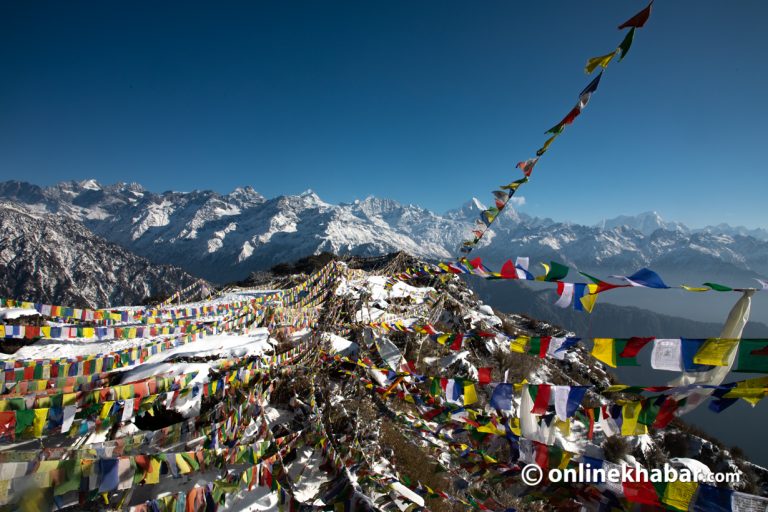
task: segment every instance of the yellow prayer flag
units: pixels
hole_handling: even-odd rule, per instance
[[[108,418],[110,415],[110,413],[115,402],[113,401],[107,401],[103,403],[102,409],[100,415],[100,419],[104,420]]]
[[[621,435],[626,436],[637,435],[639,415],[640,415],[642,408],[642,402],[628,402],[622,406],[622,416]]]
[[[763,398],[768,395],[768,377],[757,377],[759,378],[748,379],[737,384],[736,387],[728,391],[724,396],[724,398],[742,398],[754,406]]]
[[[667,483],[662,500],[663,503],[675,509],[683,511],[687,511],[698,486],[697,482],[690,482],[672,481]]]
[[[159,483],[160,479],[160,475],[161,461],[154,457],[150,457],[150,465],[149,469],[146,474],[145,479],[145,484],[155,484]]]
[[[693,362],[697,364],[720,366],[729,366],[731,357],[739,342],[738,340],[728,339],[707,339],[702,345],[694,356]]]
[[[481,425],[481,426],[476,428],[478,432],[486,433],[503,436],[507,433],[502,429],[498,428],[493,422],[490,422],[485,425]]]
[[[549,147],[559,135],[559,133],[557,133],[546,140],[543,146],[537,152],[537,154],[542,154],[547,151]],[[547,269],[547,273],[549,273],[549,268],[546,264],[545,266]]]
[[[710,288],[706,287],[696,287],[684,285],[681,285],[681,288],[687,291],[692,292],[705,292],[710,291]]]
[[[95,329],[92,327],[87,327],[83,328],[83,337],[86,338],[91,338],[95,337]]]
[[[546,276],[549,272],[551,267],[547,264],[542,262],[543,263],[539,263],[544,267],[544,271],[545,271],[543,275],[537,276],[536,275],[535,280],[544,281]],[[546,141],[544,147],[541,149],[546,150],[553,140],[554,136],[552,137]]]
[[[590,293],[581,297],[579,299],[584,309],[585,310],[590,313],[592,312],[598,297],[598,295],[594,293]]]
[[[191,472],[192,468],[182,455],[177,453],[175,456],[175,462],[180,474],[186,474]]]
[[[510,347],[510,351],[518,353],[526,353],[526,348],[530,339],[531,338],[522,336],[518,337],[512,341]]]
[[[42,339],[43,338],[50,338],[51,334],[51,327],[49,326],[41,326],[40,331]]]
[[[48,414],[49,410],[47,407],[42,409],[35,409],[34,412],[33,429],[33,433],[34,437],[38,438],[42,437],[44,428],[47,422]]]
[[[586,74],[590,74],[599,66],[603,68],[606,68],[610,62],[615,56],[617,54],[617,50],[615,50],[608,54],[602,56],[590,58],[587,62],[585,69]]]
[[[477,402],[477,396],[475,390],[474,384],[470,382],[464,382],[464,405],[470,405]]]
[[[615,340],[612,338],[595,338],[593,348],[591,352],[592,356],[610,366],[616,368],[616,363]]]
[[[62,399],[62,405],[66,406],[69,405],[75,405],[76,403],[77,397],[77,393],[64,393]]]
[[[522,435],[519,418],[511,418],[509,421],[509,425],[510,429],[514,435],[518,436],[518,437]]]

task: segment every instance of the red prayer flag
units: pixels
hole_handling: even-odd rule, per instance
[[[449,348],[452,350],[456,351],[461,350],[462,343],[463,339],[463,333],[459,333],[455,335],[455,338]]]
[[[575,119],[581,113],[581,109],[577,106],[575,106],[558,125],[563,126],[571,124]]]
[[[2,411],[0,414],[0,438],[6,438],[13,440],[15,436],[16,415],[14,411]]]
[[[539,354],[539,358],[545,358],[548,352],[549,346],[551,341],[551,337],[541,337],[540,339]]]
[[[549,447],[543,443],[534,442],[535,448],[535,462],[538,466],[544,470],[548,469],[549,463]]]
[[[491,382],[491,378],[492,368],[490,367],[478,368],[478,381],[480,385],[486,385]]]
[[[674,411],[678,408],[678,404],[676,400],[670,397],[669,397],[662,404],[656,418],[651,428],[658,429],[665,428],[674,418]]]
[[[511,260],[507,260],[502,267],[500,273],[502,278],[509,279],[516,279],[517,275],[515,267]]]
[[[639,352],[644,346],[656,338],[652,337],[631,337],[628,341],[623,350],[618,356],[624,358],[636,357]]]
[[[632,27],[638,28],[642,28],[649,18],[653,2],[652,0],[651,3],[644,9],[638,13],[628,20],[621,24],[618,28],[620,29]]]
[[[593,439],[595,420],[594,415],[594,410],[591,408],[586,408],[586,412],[589,422],[587,437],[588,441]]]
[[[626,498],[629,502],[644,504],[660,506],[657,494],[652,483],[648,481],[642,482],[622,482],[622,483],[623,490]],[[630,469],[631,473],[634,470]]]
[[[551,386],[547,384],[539,384],[536,397],[531,413],[540,415],[546,413],[549,404],[551,391]]]

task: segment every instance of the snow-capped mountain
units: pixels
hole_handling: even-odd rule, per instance
[[[604,220],[596,225],[602,229],[613,229],[619,227],[626,227],[638,230],[647,236],[659,229],[670,231],[680,231],[686,233],[709,233],[717,235],[742,236],[748,236],[768,242],[768,230],[760,228],[749,229],[743,226],[734,226],[724,223],[713,226],[707,226],[703,228],[691,228],[682,223],[673,221],[666,221],[656,211],[651,211],[632,216],[623,215],[610,219]]]
[[[137,184],[120,183],[108,186],[89,180],[42,187],[17,181],[0,183],[0,197],[19,203],[29,212],[53,212],[83,223],[95,233],[157,263],[176,265],[191,273],[218,282],[241,279],[251,272],[322,251],[368,256],[402,250],[420,258],[437,259],[452,258],[485,205],[476,199],[441,215],[419,207],[374,197],[343,204],[328,204],[311,190],[299,195],[267,199],[250,187],[239,188],[228,194],[206,191],[152,193]],[[555,260],[604,275],[631,272],[643,266],[653,267],[676,280],[686,278],[688,269],[698,277],[748,280],[759,275],[768,275],[768,241],[740,233],[741,228],[692,230],[682,224],[665,221],[653,211],[633,217],[619,217],[593,227],[532,217],[508,207],[474,253],[493,266],[518,255],[530,256],[533,262]]]
[[[82,307],[100,307],[119,304],[137,304],[151,297],[167,296],[197,280],[180,269],[166,265],[159,266],[95,235],[81,224],[65,216],[48,213],[34,214],[18,209],[17,204],[0,202],[0,296]]]
[[[650,235],[657,230],[660,229],[671,231],[681,231],[686,232],[690,230],[684,225],[677,222],[666,222],[656,211],[646,212],[633,216],[622,215],[611,219],[603,220],[598,226],[604,230],[609,230],[621,227],[626,227],[634,229],[646,235]]]

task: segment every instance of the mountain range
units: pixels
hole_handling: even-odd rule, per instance
[[[39,215],[54,214],[80,223],[99,236],[157,264],[170,264],[217,283],[241,279],[251,272],[322,251],[370,256],[401,250],[420,258],[433,259],[451,258],[485,206],[475,198],[459,208],[439,214],[414,205],[404,205],[392,200],[372,197],[350,203],[328,204],[312,191],[268,199],[250,187],[238,188],[228,194],[205,191],[153,193],[132,182],[104,186],[93,180],[63,182],[46,188],[19,181],[0,182],[0,199],[16,203],[22,210]],[[508,258],[522,255],[531,257],[531,262],[555,260],[591,272],[626,274],[644,266],[652,267],[671,281],[702,278],[736,281],[740,285],[753,284],[752,278],[768,275],[768,231],[723,225],[694,230],[678,222],[667,222],[653,212],[607,220],[593,227],[530,216],[507,207],[474,253],[490,265],[499,265]]]

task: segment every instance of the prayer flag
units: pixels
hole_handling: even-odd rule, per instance
[[[651,357],[651,364],[652,368],[657,370],[678,371],[682,371],[682,344],[680,339],[655,339]]]
[[[466,381],[463,383],[464,405],[467,406],[477,402],[477,397],[474,385],[471,381]]]
[[[635,31],[634,26],[627,34],[619,46],[621,53],[619,60],[620,62],[625,57],[629,50],[632,44]]]
[[[513,388],[514,390],[513,384],[509,383],[501,383],[496,385],[492,394],[490,401],[490,405],[496,409],[510,411],[512,410]]]
[[[739,344],[738,353],[738,358],[735,371],[740,372],[763,373],[768,373],[768,339],[762,340],[746,340],[742,339]]]
[[[647,7],[617,27],[621,30],[625,28],[631,27],[638,28],[642,28],[649,18],[651,12],[653,1],[651,1]]]
[[[610,62],[615,56],[618,50],[614,50],[614,51],[608,54],[596,57],[590,58],[587,62],[585,69],[585,73],[590,74],[599,66],[603,68],[606,68]]]
[[[530,176],[535,166],[539,159],[539,157],[529,159],[525,161],[517,162],[516,168],[521,169],[525,176],[528,177]]]
[[[583,398],[589,386],[553,386],[554,390],[554,399],[555,409],[557,416],[560,420],[564,421],[573,416],[580,405]]]
[[[551,261],[549,265],[542,263],[542,265],[545,269],[545,275],[536,277],[536,280],[552,282],[554,281],[558,281],[565,278],[569,271],[568,267],[557,262]]]
[[[670,288],[663,281],[660,276],[651,270],[643,268],[630,276],[611,276],[624,280],[630,284],[631,286],[640,287],[664,289]]]
[[[674,480],[667,483],[662,498],[663,503],[674,509],[682,511],[688,511],[691,502],[696,492],[698,485],[697,481],[689,482],[685,482]]]
[[[701,346],[693,358],[693,363],[717,366],[728,366],[732,361],[732,356],[739,343],[739,340],[713,339],[707,339]]]
[[[561,308],[567,308],[571,303],[573,298],[574,292],[574,283],[557,282],[557,294],[559,295],[559,299],[555,303],[555,305]]]
[[[541,415],[546,413],[549,404],[551,393],[551,386],[547,384],[540,384],[538,385],[529,385],[528,388],[531,393],[535,393],[534,403],[530,413]]]

